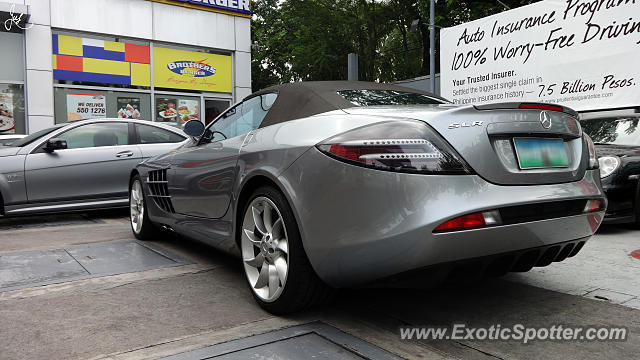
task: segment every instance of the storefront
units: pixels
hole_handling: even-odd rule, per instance
[[[25,105],[24,98],[25,70],[24,47],[25,38],[24,31],[29,15],[16,16],[26,12],[26,6],[6,3],[0,3],[0,127],[0,134],[25,133]]]
[[[12,121],[1,118],[0,131],[20,133],[30,133],[54,124],[88,118],[132,118],[169,123],[178,126],[192,119],[208,122],[227,107],[250,93],[250,18],[249,1],[107,0],[42,0],[25,2],[34,4],[19,8],[24,17],[31,16],[28,23],[23,20],[23,33],[0,33],[0,61],[10,65],[0,68],[0,116],[12,114]]]

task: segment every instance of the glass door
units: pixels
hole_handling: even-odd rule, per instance
[[[231,101],[223,99],[213,99],[205,98],[205,108],[204,115],[205,125],[209,124],[223,112],[231,106]]]

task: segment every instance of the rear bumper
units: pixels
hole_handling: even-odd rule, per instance
[[[527,249],[467,259],[434,265],[419,269],[413,270],[376,281],[372,286],[397,287],[427,287],[439,284],[448,280],[460,280],[467,281],[481,278],[485,276],[500,276],[510,272],[525,272],[530,270],[534,267],[542,267],[547,266],[554,262],[559,262],[579,254],[589,237],[582,239]]]
[[[436,176],[405,174],[373,170],[342,163],[326,156],[312,148],[279,177],[296,214],[306,252],[315,271],[326,282],[335,287],[355,286],[409,271],[439,264],[552,245],[569,241],[586,241],[599,228],[604,212],[561,217],[472,230],[436,234],[432,231],[444,221],[465,214],[518,205],[580,199],[600,198],[604,196],[597,173],[589,170],[581,181],[554,185],[502,186],[489,183],[478,176]]]

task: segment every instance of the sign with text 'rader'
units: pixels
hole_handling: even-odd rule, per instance
[[[193,7],[199,9],[219,12],[231,15],[246,17],[250,17],[252,13],[250,6],[250,0],[152,0],[150,1],[160,2],[168,4],[180,4],[187,7]]]
[[[459,104],[474,104],[522,101],[558,103],[581,111],[601,109],[640,106],[640,67],[637,63],[640,56],[640,0],[547,0],[450,28],[441,30],[441,95]]]

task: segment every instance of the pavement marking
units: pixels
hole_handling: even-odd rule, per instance
[[[284,328],[301,324],[304,321],[275,317],[271,317],[266,319],[240,324],[236,326],[202,332],[165,341],[149,346],[141,348],[127,350],[111,354],[100,355],[87,360],[131,360],[154,359],[203,348],[207,346],[226,342],[249,336],[260,334],[270,331]]]
[[[633,257],[640,260],[640,250],[636,250],[632,252],[631,255]]]
[[[626,294],[610,290],[604,289],[598,289],[583,295],[586,297],[608,302],[616,304],[622,304],[636,298],[634,295]]]
[[[261,334],[254,335],[188,352],[176,354],[162,359],[167,360],[196,360],[214,358],[228,359],[245,358],[269,358],[276,357],[280,359],[299,359],[307,357],[323,357],[331,359],[358,359],[403,360],[396,355],[386,350],[371,344],[355,336],[344,332],[319,320],[309,323],[294,326]]]
[[[408,359],[416,358],[421,359],[441,360],[458,358],[450,354],[432,346],[428,343],[423,341],[409,341],[401,339],[398,332],[399,327],[405,323],[378,311],[372,312],[360,307],[356,309],[332,309],[318,314],[317,318],[347,333],[354,334],[363,339],[377,346],[388,350],[395,354]],[[477,354],[473,354],[477,360],[478,358]]]
[[[640,310],[640,298],[635,298],[633,299],[628,301],[621,304],[622,305],[628,307],[629,307]]]
[[[141,271],[157,268],[179,266],[194,262],[155,245],[138,241],[123,240],[68,246],[63,248],[40,251],[26,251],[0,255],[0,292],[81,279]]]
[[[331,326],[348,334],[354,334],[363,340],[397,355],[407,359],[416,358],[427,360],[436,360],[457,359],[424,343],[415,341],[402,341],[397,334],[386,328],[386,323],[382,328],[380,322],[384,316],[369,314],[368,321],[360,317],[354,318],[353,314],[332,308],[312,311],[287,317],[273,317],[245,323],[236,326],[213,330],[161,342],[157,344],[135,349],[97,356],[87,360],[132,360],[155,359],[205,348],[214,345],[228,342],[312,322],[321,320]],[[369,323],[375,320],[377,324]]]
[[[64,249],[52,249],[41,251],[30,251],[13,253],[0,255],[0,291],[24,287],[29,287],[35,283],[62,282],[76,278],[89,275],[89,272],[80,264]]]
[[[0,301],[16,299],[22,299],[57,293],[74,292],[80,292],[109,289],[137,282],[170,278],[187,274],[197,274],[215,269],[218,266],[206,266],[199,264],[192,264],[181,266],[155,269],[138,272],[106,276],[86,279],[22,289],[0,292]]]

